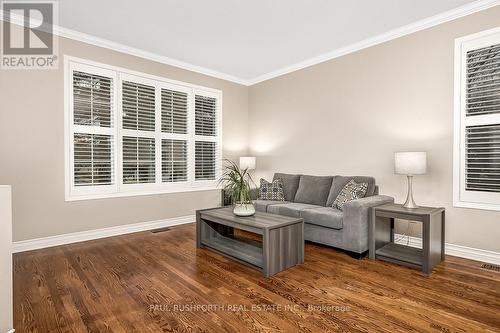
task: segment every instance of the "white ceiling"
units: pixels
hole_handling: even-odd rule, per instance
[[[249,82],[265,75],[321,55],[350,45],[472,2],[474,0],[216,0],[140,0],[61,0],[59,6],[61,27],[87,34],[197,66]]]

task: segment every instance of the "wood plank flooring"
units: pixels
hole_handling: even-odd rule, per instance
[[[266,279],[259,272],[211,252],[195,248],[195,225],[185,225],[160,233],[145,232],[22,253],[14,255],[14,304],[16,333],[33,332],[253,332],[500,332],[500,273],[480,268],[480,263],[448,256],[445,262],[436,267],[430,278],[415,270],[379,261],[357,260],[330,248],[308,243],[305,249],[305,263]]]

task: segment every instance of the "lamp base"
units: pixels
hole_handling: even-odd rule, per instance
[[[404,204],[403,205],[404,208],[413,209],[420,207],[417,205],[416,204],[413,198],[412,189],[412,178],[414,178],[410,175],[407,175],[408,185],[408,191],[406,200]]]

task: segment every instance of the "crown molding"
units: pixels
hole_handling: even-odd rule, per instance
[[[58,25],[54,26],[54,33],[58,36],[71,39],[100,47],[135,56],[160,63],[243,85],[250,86],[296,71],[367,48],[423,30],[481,11],[500,5],[500,0],[478,0],[473,2],[439,14],[418,21],[407,25],[341,48],[336,49],[326,53],[294,64],[259,76],[252,79],[246,79],[238,77],[164,56],[137,48],[132,47],[101,38],[62,27]],[[13,15],[13,19],[9,22],[19,25],[23,25],[23,20],[21,16]],[[0,10],[0,20],[4,20],[3,10]]]
[[[243,85],[248,85],[248,80],[243,79],[224,73],[171,58],[115,42],[79,32],[61,27],[56,27],[56,33],[58,36],[67,38],[109,49],[115,51],[135,56],[149,60],[183,69],[205,75],[224,80]]]
[[[373,37],[329,52],[271,72],[265,74],[251,80],[247,84],[250,86],[302,69],[364,49],[423,30],[469,15],[500,5],[500,0],[479,0],[471,3],[413,23],[404,26]]]
[[[190,71],[228,81],[247,86],[249,81],[247,80],[214,70],[192,64],[133,47],[98,37],[73,30],[62,27],[58,25],[54,25],[54,29],[53,33],[58,36],[104,48],[153,61]],[[24,25],[24,17],[19,15],[13,14],[10,20],[5,19],[4,16],[3,10],[0,9],[0,20],[5,20],[17,25]]]

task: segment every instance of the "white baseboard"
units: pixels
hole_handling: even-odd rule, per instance
[[[196,222],[194,214],[189,216],[186,216],[161,220],[138,223],[105,228],[85,231],[65,234],[41,238],[19,241],[13,243],[13,253],[17,253],[27,251],[62,245],[79,242],[120,235],[143,231],[190,223]]]
[[[468,247],[463,246],[449,243],[445,243],[445,254],[469,259],[500,265],[500,253],[497,252]],[[396,243],[410,246],[420,248],[422,248],[422,239],[418,237],[406,236],[399,234],[395,234]],[[409,237],[409,241],[407,241]]]
[[[120,235],[143,231],[195,222],[195,215],[152,221],[105,228],[46,237],[15,242],[13,244],[13,253],[17,253],[27,251],[91,240]],[[500,265],[500,253],[496,252],[473,248],[447,243],[445,245],[445,254]],[[396,243],[407,245],[407,240],[409,246],[422,248],[422,239],[417,237],[409,237],[399,234],[395,234]]]

